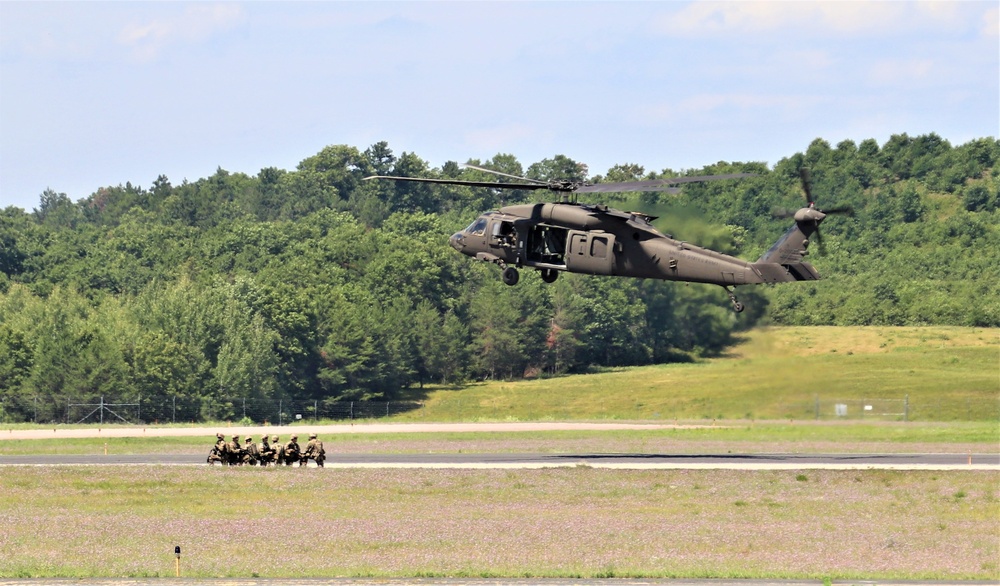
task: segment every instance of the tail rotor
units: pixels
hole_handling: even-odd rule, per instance
[[[802,166],[800,173],[802,189],[806,202],[806,206],[797,210],[778,209],[773,212],[774,217],[781,218],[793,218],[804,236],[803,247],[808,247],[809,239],[813,234],[823,253],[823,241],[819,226],[828,215],[853,215],[853,209],[849,206],[840,206],[823,210],[816,207],[812,192],[811,175],[808,168]]]

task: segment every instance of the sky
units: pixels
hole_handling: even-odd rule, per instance
[[[175,184],[211,176],[218,168],[253,176],[266,166],[290,170],[328,145],[368,146],[385,140],[396,155],[412,152],[437,169],[449,161],[486,160],[499,153],[513,154],[525,166],[560,154],[588,165],[592,176],[631,162],[651,171],[696,169],[721,161],[776,163],[806,149],[817,137],[836,144],[873,138],[882,146],[894,134],[937,134],[956,146],[977,138],[1000,137],[1000,2],[947,1],[528,2],[36,2],[1,1],[0,6],[0,208],[12,205],[31,211],[46,188],[82,200],[104,186],[131,184],[149,188],[160,174]]]

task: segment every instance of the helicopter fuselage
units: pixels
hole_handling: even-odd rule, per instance
[[[674,177],[648,180],[589,184],[585,182],[537,180],[467,164],[465,167],[515,180],[504,182],[437,177],[370,176],[364,180],[387,180],[496,189],[545,190],[573,197],[573,201],[513,205],[483,214],[466,229],[451,236],[450,245],[462,254],[503,267],[502,278],[507,285],[515,285],[519,279],[518,268],[528,267],[539,270],[543,281],[553,283],[562,271],[597,275],[618,276],[716,284],[724,288],[738,313],[744,308],[733,292],[734,286],[820,279],[818,272],[804,260],[811,235],[820,240],[819,226],[828,213],[852,213],[849,207],[818,210],[811,196],[808,170],[800,170],[807,206],[793,213],[795,224],[759,259],[753,263],[674,239],[656,230],[650,223],[651,217],[640,212],[624,212],[601,205],[576,203],[576,194],[671,190],[672,185],[696,182],[737,179],[754,175],[749,173]]]
[[[605,206],[569,203],[540,203],[509,206],[482,215],[467,228],[451,237],[450,245],[463,254],[504,267],[526,267],[541,270],[546,281],[554,281],[558,271],[597,275],[620,276],[715,284],[726,287],[748,284],[815,279],[819,277],[808,263],[796,262],[791,267],[769,262],[753,263],[671,238],[655,229],[644,214],[618,211]],[[514,284],[518,279],[504,274],[505,283]]]

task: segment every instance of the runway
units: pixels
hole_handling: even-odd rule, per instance
[[[828,469],[837,470],[879,469],[896,470],[985,470],[1000,471],[1000,454],[700,454],[648,454],[582,453],[578,454],[498,453],[334,454],[328,453],[325,469],[354,468],[392,468],[539,469],[565,467],[583,467],[617,469],[704,469],[791,470]],[[206,454],[58,455],[0,456],[0,466],[122,465],[161,465],[206,466]]]

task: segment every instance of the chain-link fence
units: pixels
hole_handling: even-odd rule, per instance
[[[0,422],[36,422],[73,424],[92,423],[164,424],[209,421],[228,421],[254,423],[267,423],[280,425],[302,421],[370,419],[387,417],[418,409],[422,403],[414,401],[331,401],[295,399],[266,399],[237,397],[201,399],[188,399],[177,397],[140,396],[124,398],[99,397],[95,399],[72,400],[56,403],[32,397],[17,403],[10,401],[0,402]]]
[[[423,406],[419,401],[345,401],[302,399],[269,399],[249,397],[224,397],[196,398],[157,396],[99,397],[82,400],[57,400],[27,397],[15,402],[9,398],[0,402],[0,422],[77,423],[185,423],[209,421],[225,421],[284,425],[300,421],[378,419],[413,411]],[[708,396],[700,406],[703,413],[693,412],[690,405],[685,405],[675,414],[669,407],[635,404],[610,397],[602,404],[604,411],[589,413],[589,417],[605,417],[639,419],[755,419],[911,421],[1000,421],[1000,400],[980,397],[962,399],[927,397],[914,401],[909,396],[843,399],[834,396],[804,395],[800,400],[764,406],[762,412],[754,409],[726,412],[734,407],[721,405]],[[546,411],[521,418],[553,418],[572,419],[579,416],[567,405],[548,406]],[[475,407],[461,413],[468,417],[496,417],[504,414],[475,402]]]
[[[913,401],[907,394],[897,398],[875,398],[845,399],[818,395],[809,400],[787,406],[786,417],[798,419],[832,420],[923,421],[1000,421],[1000,399],[967,398],[963,399],[951,399],[925,398],[919,401]]]

